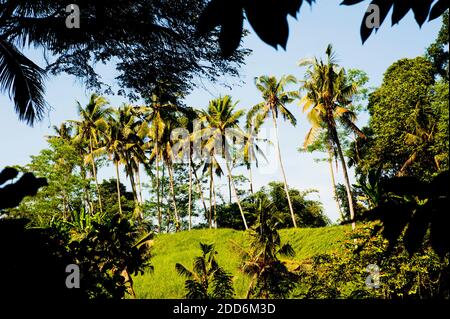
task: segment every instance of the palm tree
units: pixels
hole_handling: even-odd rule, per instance
[[[139,169],[140,164],[146,164],[146,159],[145,152],[146,146],[142,139],[144,135],[143,130],[141,127],[142,124],[135,115],[141,110],[130,105],[124,105],[117,110],[117,120],[116,122],[119,127],[120,134],[123,139],[124,146],[122,155],[125,163],[125,171],[130,180],[130,182],[136,206],[135,215],[140,217],[141,221],[143,219],[142,208],[142,197],[140,184]],[[140,200],[138,194],[138,187],[140,194]]]
[[[18,115],[20,120],[26,121],[28,125],[33,125],[36,120],[40,120],[45,109],[46,105],[44,98],[44,85],[45,71],[17,50],[17,48],[3,37],[0,37],[0,90],[4,92],[8,92],[9,96],[13,101],[15,106],[15,110]]]
[[[165,129],[161,138],[160,143],[160,157],[163,161],[167,168],[169,176],[169,182],[172,198],[174,209],[174,218],[175,230],[177,233],[180,229],[180,222],[176,200],[175,190],[174,185],[174,154],[172,148],[172,142],[170,136],[171,130],[175,123],[166,120],[165,125]]]
[[[305,139],[304,145],[306,146],[312,143],[324,129],[326,132],[326,138],[329,150],[335,149],[336,153],[340,160],[344,176],[347,195],[351,219],[354,220],[354,209],[353,198],[345,160],[343,153],[341,144],[337,129],[337,119],[347,129],[359,135],[360,137],[365,138],[365,136],[357,127],[354,123],[356,116],[348,107],[351,103],[351,99],[358,89],[354,83],[349,83],[344,69],[337,66],[331,44],[326,49],[327,60],[326,63],[316,58],[303,60],[298,64],[309,67],[306,73],[306,78],[302,83],[301,90],[306,91],[306,93],[301,100],[304,112],[308,111],[308,119],[312,126]],[[354,221],[351,228],[355,228]]]
[[[191,139],[193,135],[194,127],[194,121],[198,119],[198,111],[191,107],[186,107],[183,113],[183,117],[179,121],[182,127],[186,128],[189,133],[188,137],[183,141],[181,141],[188,149],[187,159],[188,163],[189,186],[188,189],[188,230],[191,230],[192,226],[192,205],[193,183],[193,175],[194,173],[197,183],[197,185],[205,211],[205,217],[207,212],[200,183],[197,176],[192,156],[193,154],[193,147]],[[180,157],[184,157],[187,154],[183,153]],[[185,149],[183,146],[183,152]]]
[[[282,244],[279,233],[276,228],[279,222],[275,217],[275,203],[269,202],[266,198],[262,197],[257,199],[258,211],[258,219],[256,224],[252,229],[251,234],[253,238],[249,249],[242,249],[243,261],[241,268],[243,272],[251,277],[249,288],[247,294],[247,298],[251,297],[268,299],[269,298],[286,298],[295,287],[298,276],[289,271],[284,263],[279,260],[278,256],[293,257],[295,253],[292,247],[288,243]]]
[[[84,109],[78,101],[77,106],[80,120],[76,121],[70,121],[75,123],[77,130],[77,134],[74,138],[75,142],[88,141],[89,152],[93,155],[88,157],[91,163],[93,176],[95,181],[100,211],[102,211],[102,205],[101,198],[97,176],[97,172],[95,162],[95,157],[93,154],[94,148],[98,146],[108,126],[108,119],[111,115],[114,109],[107,107],[108,103],[106,99],[95,94],[92,94],[89,102]]]
[[[193,270],[188,269],[180,263],[176,263],[175,267],[177,272],[182,276],[188,278],[185,282],[185,287],[187,291],[186,298],[189,299],[228,299],[234,297],[234,292],[232,276],[227,273],[217,262],[216,257],[217,252],[215,250],[214,245],[200,243],[202,255],[195,258]]]
[[[193,139],[201,139],[205,138],[202,146],[209,161],[213,161],[213,157],[211,154],[216,153],[221,149],[221,155],[225,161],[228,174],[244,225],[245,229],[248,229],[247,223],[244,214],[236,188],[232,175],[230,165],[230,156],[229,152],[231,143],[227,134],[232,130],[235,135],[244,139],[245,133],[239,128],[238,121],[244,114],[244,110],[239,110],[235,111],[236,103],[234,105],[230,96],[224,96],[210,101],[207,111],[202,112],[200,119],[207,123],[207,127],[194,132]]]
[[[292,83],[296,83],[296,78],[290,75],[288,76],[283,76],[279,81],[273,76],[261,76],[255,79],[256,88],[261,92],[264,101],[252,107],[252,108],[247,115],[247,127],[255,126],[256,131],[263,122],[266,119],[271,115],[275,132],[277,155],[283,178],[285,191],[287,197],[292,220],[295,229],[297,226],[289,192],[287,180],[283,164],[279,142],[277,120],[280,113],[284,120],[288,120],[292,125],[296,126],[296,120],[293,114],[287,109],[286,105],[298,98],[298,91],[285,91],[285,86]]]
[[[116,177],[116,182],[118,201],[119,210],[119,214],[122,215],[121,197],[120,186],[120,181],[119,166],[121,163],[125,164],[124,153],[126,141],[123,136],[119,121],[114,117],[110,117],[108,124],[108,129],[101,147],[98,148],[91,153],[91,157],[102,154],[107,153],[113,162],[115,167]]]
[[[146,134],[151,141],[152,147],[150,151],[149,162],[155,161],[156,181],[157,207],[158,223],[159,231],[162,231],[162,219],[160,191],[160,182],[159,169],[160,171],[159,163],[161,160],[162,149],[161,151],[161,140],[166,128],[166,122],[168,118],[174,117],[173,113],[178,109],[175,105],[168,103],[163,103],[156,95],[152,95],[150,102],[148,106],[141,107],[140,112],[142,119],[141,127],[143,128],[148,127]]]
[[[406,161],[405,161],[396,176],[403,176],[407,175],[408,168],[414,164],[419,157],[423,161],[427,161],[430,167],[434,166],[437,173],[440,169],[439,158],[443,156],[441,154],[433,155],[432,147],[437,131],[437,125],[430,109],[418,102],[415,107],[411,117],[408,120],[411,130],[405,134],[405,143],[411,146],[412,150],[410,155]]]

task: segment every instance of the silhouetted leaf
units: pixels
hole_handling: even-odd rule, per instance
[[[291,0],[289,1],[283,1],[279,4],[282,6],[283,6],[285,11],[289,14],[294,17],[296,17],[301,7],[303,0]]]
[[[16,183],[8,185],[0,189],[0,209],[9,208],[17,207],[25,196],[32,196],[36,194],[39,188],[47,185],[47,182],[45,178],[37,178],[31,173],[24,173]]]
[[[245,10],[247,18],[253,29],[262,40],[275,48],[280,44],[284,49],[286,47],[289,31],[287,20],[287,15],[283,13],[280,7],[275,0],[247,0],[245,4]]]
[[[345,0],[343,1],[342,1],[340,5],[354,5],[364,1],[366,0]]]
[[[449,171],[444,171],[436,176],[432,181],[428,183],[419,181],[417,178],[409,177],[397,177],[382,183],[385,197],[380,205],[364,214],[354,220],[380,220],[383,225],[382,235],[390,242],[390,246],[394,245],[401,235],[407,225],[404,239],[404,243],[409,253],[413,253],[419,249],[424,243],[424,238],[429,228],[430,232],[431,246],[441,257],[449,252],[450,236],[450,232],[448,232],[448,226],[450,222],[450,215],[447,208],[450,207],[448,178],[449,176]],[[410,197],[402,197],[400,196],[411,195],[419,197],[421,201]]]
[[[14,179],[18,174],[18,172],[15,168],[7,167],[0,172],[0,185],[4,184],[6,181]]]
[[[432,4],[434,0],[409,0],[413,3],[412,8],[415,18],[415,20],[421,27],[426,20],[429,14],[431,5]]]
[[[243,15],[242,8],[237,2],[231,2],[227,9],[223,14],[228,18],[223,21],[219,41],[220,47],[224,56],[231,56],[239,46],[241,41],[241,37],[243,30],[243,25],[244,19]]]
[[[393,2],[389,1],[381,0],[374,0],[370,3],[369,8],[368,6],[369,9],[370,5],[374,5],[378,6],[380,15],[379,20],[380,23],[379,26],[383,23],[389,11],[393,5]],[[366,11],[363,18],[360,31],[363,44],[366,41],[373,31],[374,29],[378,29],[377,27],[373,28],[367,26],[367,20],[369,16],[374,13],[371,11]]]
[[[411,2],[409,1],[402,0],[398,0],[394,2],[394,6],[392,16],[392,25],[396,24],[401,20],[402,20],[411,8]]]
[[[449,9],[450,3],[448,0],[438,0],[437,2],[432,8],[430,12],[429,19],[429,21],[433,20],[439,17],[448,9]]]

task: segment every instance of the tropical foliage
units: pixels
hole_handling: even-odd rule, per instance
[[[411,8],[418,23],[443,15],[444,27],[423,56],[400,59],[387,68],[379,88],[367,89],[368,77],[365,71],[340,67],[330,43],[324,57],[304,58],[299,63],[305,72],[302,77],[263,75],[255,78],[254,85],[261,98],[250,105],[243,105],[230,95],[214,97],[200,108],[184,105],[184,98],[193,86],[193,75],[216,81],[219,75],[235,75],[248,50],[237,48],[243,29],[243,10],[258,35],[269,44],[286,44],[287,34],[275,36],[270,28],[297,12],[300,4],[289,7],[280,4],[278,20],[261,24],[259,18],[272,16],[266,10],[252,11],[252,6],[235,1],[226,8],[222,1],[125,1],[100,5],[87,0],[81,18],[87,29],[72,30],[51,24],[63,21],[63,13],[54,1],[3,1],[0,5],[0,88],[8,93],[20,118],[31,124],[40,119],[46,106],[43,96],[45,72],[18,50],[30,44],[50,51],[56,60],[47,66],[51,73],[67,72],[85,80],[88,88],[97,90],[85,102],[76,102],[77,116],[54,126],[52,135],[46,136],[47,147],[31,157],[29,164],[4,168],[0,173],[0,271],[5,278],[0,295],[24,295],[59,300],[118,299],[145,296],[139,289],[164,267],[180,274],[173,280],[184,285],[183,297],[191,299],[267,298],[449,298],[449,213],[449,162],[448,15],[443,1],[429,1],[422,7],[394,4],[393,21],[399,21]],[[323,175],[329,178],[340,217],[335,223],[329,219],[317,190],[291,187],[280,146],[284,141],[279,129],[286,122],[294,129],[303,110],[310,127],[297,154],[316,151],[324,153],[328,167]],[[113,106],[106,97],[105,86],[89,63],[116,61],[121,92],[130,102]],[[256,169],[274,150],[281,178],[255,189]],[[156,240],[176,251],[181,260],[168,258],[166,265],[153,269],[153,246]],[[69,290],[64,285],[68,265],[80,269],[79,289]],[[183,265],[193,257],[192,245],[200,242],[201,255],[194,258],[192,269]],[[267,120],[273,128],[274,138],[260,137]],[[359,128],[358,115],[368,116],[366,125]],[[383,19],[394,2],[385,1]],[[212,44],[219,39],[224,56]],[[373,31],[362,28],[363,41]],[[237,241],[221,238],[224,233],[232,234]],[[40,276],[27,276],[31,268]],[[237,19],[241,26],[230,30]],[[23,286],[31,287],[26,293],[20,292]],[[297,102],[302,110],[290,109]],[[346,1],[342,4],[353,4],[361,1]],[[303,177],[297,184],[307,185]],[[299,164],[299,172],[308,169]]]

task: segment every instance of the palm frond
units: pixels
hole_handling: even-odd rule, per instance
[[[3,39],[0,39],[0,87],[2,91],[7,92],[9,96],[13,101],[20,120],[26,121],[28,125],[33,125],[36,121],[41,119],[46,107],[46,103],[44,99],[44,85],[45,71],[18,51],[15,46]]]
[[[193,278],[194,276],[194,274],[189,270],[181,264],[180,263],[176,263],[175,267],[178,274],[179,274],[184,277],[189,278]]]

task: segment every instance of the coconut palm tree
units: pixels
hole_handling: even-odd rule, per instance
[[[220,151],[220,156],[224,158],[228,174],[236,201],[238,205],[245,229],[248,229],[247,223],[244,214],[236,188],[231,171],[230,164],[231,159],[229,150],[232,144],[230,133],[244,140],[245,134],[240,128],[238,124],[239,119],[244,115],[244,110],[234,110],[237,103],[233,103],[230,96],[224,96],[210,101],[209,105],[207,110],[201,113],[200,120],[208,124],[206,127],[195,132],[194,133],[193,139],[203,139],[202,149],[204,150],[208,161],[214,160],[212,154],[216,154]]]
[[[256,88],[261,92],[263,98],[263,102],[257,104],[247,113],[247,127],[253,127],[257,130],[260,125],[271,115],[275,132],[275,139],[277,155],[283,178],[285,191],[294,227],[298,227],[297,226],[289,192],[287,180],[283,164],[279,142],[278,129],[278,115],[281,114],[282,118],[289,121],[292,125],[296,126],[296,120],[293,114],[287,109],[286,105],[294,101],[298,96],[298,91],[285,91],[286,85],[296,83],[296,78],[290,75],[288,76],[284,76],[279,80],[273,76],[261,76],[255,79]]]
[[[341,163],[344,176],[345,184],[351,219],[354,220],[354,209],[353,198],[345,160],[337,128],[337,122],[341,123],[347,129],[355,133],[364,138],[365,136],[354,123],[356,117],[349,107],[352,101],[351,98],[357,91],[356,84],[349,82],[344,69],[338,67],[335,61],[335,57],[330,44],[326,50],[327,60],[307,59],[300,61],[299,65],[308,67],[305,78],[302,82],[301,90],[306,92],[300,101],[303,106],[303,111],[308,113],[307,117],[312,126],[305,139],[304,146],[311,144],[324,129],[329,150],[334,149]],[[351,228],[355,228],[354,221]]]
[[[166,122],[168,118],[173,118],[175,113],[178,109],[175,105],[162,102],[156,95],[152,95],[149,105],[141,107],[139,113],[142,119],[141,125],[142,129],[147,128],[146,131],[147,137],[150,139],[151,147],[148,148],[150,152],[149,162],[155,162],[156,180],[157,210],[159,231],[162,231],[162,218],[160,184],[160,169],[159,164],[162,159],[161,157],[162,151],[161,140],[166,129]]]
[[[149,159],[150,162],[155,162],[156,170],[158,222],[161,230],[162,220],[160,193],[159,164],[160,161],[167,165],[169,175],[169,179],[174,208],[174,219],[176,231],[180,230],[180,221],[175,198],[174,179],[174,169],[173,165],[175,157],[179,155],[173,153],[172,148],[173,144],[171,140],[171,128],[177,128],[180,124],[180,118],[189,112],[185,109],[171,103],[164,103],[154,94],[149,105],[141,108],[140,112],[143,116],[143,120],[140,126],[147,126],[147,136],[150,140],[151,148]]]
[[[200,112],[191,107],[184,108],[183,116],[179,120],[180,125],[187,130],[189,134],[184,140],[180,141],[185,146],[180,150],[184,153],[177,155],[182,158],[187,157],[188,167],[189,184],[188,191],[188,230],[191,230],[192,226],[192,210],[193,178],[195,174],[196,183],[201,199],[205,212],[205,216],[207,215],[207,211],[200,182],[196,173],[195,162],[194,164],[193,157],[194,150],[192,140],[194,129],[194,123],[198,118]],[[187,155],[185,150],[187,146]]]
[[[169,183],[172,199],[174,210],[174,217],[175,231],[178,232],[181,226],[178,211],[175,192],[174,183],[174,157],[173,146],[172,141],[170,135],[173,128],[177,127],[176,123],[172,122],[167,119],[165,122],[165,130],[164,130],[160,140],[160,148],[159,146],[160,154],[155,155],[162,159],[167,168],[169,176]]]
[[[432,147],[437,131],[437,124],[430,109],[418,102],[413,110],[412,115],[408,120],[411,130],[405,134],[405,143],[411,146],[412,152],[406,161],[405,161],[396,176],[406,176],[408,172],[409,167],[413,165],[419,157],[423,161],[427,161],[430,167],[434,166],[437,172],[440,170],[440,162],[439,160],[442,154],[433,155]]]
[[[260,196],[256,201],[257,206],[258,218],[256,223],[251,230],[252,239],[250,248],[242,248],[243,261],[240,269],[251,278],[246,298],[262,298],[266,299],[273,298],[286,298],[294,288],[298,279],[297,275],[289,271],[284,263],[278,257],[293,257],[295,253],[292,247],[287,243],[282,244],[280,236],[276,228],[279,221],[275,216],[275,204]]]
[[[232,276],[225,271],[222,267],[220,267],[216,259],[217,253],[213,245],[201,243],[200,244],[202,255],[195,258],[193,270],[190,270],[178,262],[175,266],[175,268],[178,274],[186,278],[185,285],[187,292],[185,297],[188,299],[229,299],[233,297],[234,293]]]
[[[116,179],[117,194],[118,200],[119,214],[122,215],[121,196],[120,187],[120,183],[119,164],[125,164],[124,152],[126,145],[126,141],[123,136],[123,132],[121,129],[120,124],[116,117],[110,117],[108,124],[108,129],[102,142],[101,146],[99,147],[90,154],[92,157],[107,153],[113,162],[115,167]]]
[[[26,121],[28,125],[33,125],[35,121],[41,119],[43,113],[46,107],[44,96],[44,85],[45,71],[17,50],[17,48],[3,37],[0,37],[0,91],[7,92],[14,103],[16,113],[18,114],[20,120]]]
[[[85,158],[90,160],[92,167],[92,172],[96,186],[97,193],[100,211],[102,212],[102,205],[101,198],[97,176],[97,171],[95,161],[95,155],[93,154],[94,148],[98,147],[108,127],[108,118],[113,114],[113,109],[107,106],[108,104],[106,99],[96,94],[92,94],[89,102],[84,109],[78,101],[77,106],[80,119],[79,121],[70,121],[76,124],[77,134],[74,138],[74,142],[88,141],[89,152],[93,155]]]
[[[147,158],[146,160],[145,152],[146,146],[141,137],[143,135],[140,120],[134,115],[139,112],[138,108],[130,105],[123,105],[116,111],[117,117],[115,123],[118,127],[123,144],[122,155],[125,166],[125,170],[126,174],[129,178],[136,207],[135,214],[137,216],[142,220],[143,218],[142,207],[142,193],[141,195],[141,199],[139,199],[138,190],[140,187],[138,183],[140,184],[139,169],[140,164],[146,164]]]

